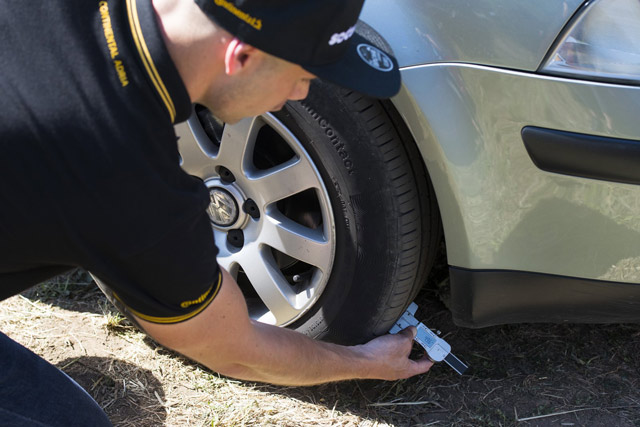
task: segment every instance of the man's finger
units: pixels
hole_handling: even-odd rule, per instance
[[[412,350],[412,343],[417,334],[417,328],[414,326],[410,326],[397,333],[399,334],[397,335],[401,335],[409,339],[409,344],[407,348],[406,355],[407,359],[410,355]]]
[[[413,362],[411,370],[412,370],[412,376],[422,374],[427,372],[433,366],[434,362],[430,360],[426,355],[424,357],[414,361]]]
[[[399,334],[401,334],[412,339],[412,340],[416,337],[417,333],[417,328],[414,326],[410,326],[406,328],[399,332]]]

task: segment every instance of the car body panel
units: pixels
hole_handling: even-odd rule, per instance
[[[393,101],[413,134],[434,184],[442,216],[449,265],[478,270],[515,270],[640,284],[640,186],[600,181],[544,172],[536,167],[526,151],[521,135],[522,127],[532,126],[635,140],[640,140],[640,121],[636,118],[640,107],[640,88],[567,79],[472,65],[444,63],[403,69],[403,90]]]
[[[546,322],[559,323],[621,323],[640,322],[640,285],[535,273],[503,270],[468,270],[450,267],[451,296],[450,307],[454,321],[457,325],[476,328],[502,324]]]
[[[441,62],[462,62],[533,71],[537,69],[564,26],[582,4],[584,0],[456,0],[436,1],[414,0],[366,0],[361,18],[379,32],[391,45],[401,66]]]

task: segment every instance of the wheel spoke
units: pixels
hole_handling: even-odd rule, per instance
[[[182,168],[189,174],[202,177],[210,176],[215,173],[215,166],[213,162],[213,155],[207,154],[204,150],[211,145],[202,140],[207,137],[204,131],[192,133],[187,124],[184,123],[176,126],[176,132],[179,137],[178,144],[180,154],[182,158]],[[199,140],[203,145],[198,142]]]
[[[316,267],[326,274],[333,258],[332,247],[325,237],[323,233],[322,229],[312,229],[299,224],[287,218],[280,214],[274,215],[272,214],[266,218],[260,238],[263,243],[295,259],[299,260]]]
[[[235,174],[243,174],[249,168],[258,132],[264,124],[262,120],[258,117],[242,119],[238,124],[225,126],[221,144],[218,154],[215,158],[215,162],[220,165],[224,166],[230,170]]]
[[[265,205],[294,195],[310,188],[316,188],[319,186],[318,179],[313,173],[310,173],[310,167],[308,163],[301,159],[297,158],[269,170],[266,174],[258,177],[254,176],[251,182],[252,193]]]
[[[271,312],[275,318],[278,325],[286,323],[300,314],[300,310],[294,306],[296,296],[291,287],[274,263],[266,248],[260,248],[255,244],[253,255],[246,258],[249,262],[240,263],[243,269],[253,287],[266,306]]]

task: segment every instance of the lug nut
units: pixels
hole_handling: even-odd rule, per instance
[[[242,230],[237,229],[235,230],[230,230],[227,235],[227,241],[230,245],[235,247],[238,248],[242,248],[244,244],[244,235]]]
[[[260,217],[260,213],[259,209],[257,205],[252,199],[249,199],[244,203],[243,207],[243,211],[249,215],[254,219],[259,219]]]
[[[235,182],[235,177],[231,171],[223,166],[218,166],[217,170],[220,176],[220,179],[227,184]]]

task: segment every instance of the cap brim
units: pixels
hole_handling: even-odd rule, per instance
[[[368,25],[359,22],[357,30],[349,41],[350,44],[344,56],[337,62],[321,66],[303,66],[303,68],[322,79],[346,88],[351,89],[376,98],[391,98],[399,92],[401,84],[401,78],[397,62],[391,50],[378,33],[368,34],[373,31]]]

